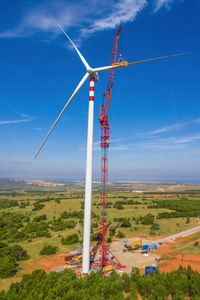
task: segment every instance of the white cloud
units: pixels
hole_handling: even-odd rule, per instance
[[[32,121],[32,119],[23,119],[21,120],[10,120],[0,121],[0,125],[15,124],[21,123],[28,122]]]
[[[199,141],[200,139],[200,135],[195,135],[197,136],[190,136],[178,139],[176,141],[177,144],[186,144],[191,143],[197,141]]]
[[[32,8],[31,12],[27,12],[22,18],[18,25],[13,29],[9,29],[3,32],[0,32],[0,37],[4,38],[21,37],[31,36],[40,33],[49,34],[50,38],[55,38],[57,35],[62,34],[52,16],[54,16],[59,23],[67,30],[71,27],[75,28],[79,33],[79,39],[95,32],[114,28],[121,24],[134,21],[137,15],[147,4],[147,0],[113,0],[109,1],[103,0],[97,0],[89,3],[89,5],[87,0],[75,3],[68,3],[61,1],[51,2],[48,7],[40,5],[40,7]]]
[[[161,7],[166,6],[164,7],[169,8],[171,4],[172,4],[174,0],[155,0],[155,9],[154,10],[155,12],[158,11]]]
[[[166,126],[158,129],[154,131],[149,132],[150,135],[154,135],[162,133],[164,133],[172,131],[180,130],[184,129],[189,126],[195,124],[200,124],[200,118],[196,118],[198,119],[194,119],[190,121],[178,123]]]
[[[200,137],[200,135],[190,135],[186,136],[178,137],[177,136],[162,138],[160,138],[156,136],[152,136],[151,139],[147,138],[144,136],[140,136],[139,139],[135,137],[136,142],[124,144],[120,143],[114,146],[110,146],[110,150],[120,150],[139,151],[145,151],[145,152],[149,150],[155,151],[176,150],[185,149],[185,148],[190,146],[191,145],[199,145]],[[100,150],[100,147],[96,147],[95,150]]]
[[[138,142],[128,145],[135,148],[136,147],[140,149],[144,149],[161,150],[168,150],[183,149],[189,145],[187,144],[193,144],[196,142],[200,141],[200,135],[189,135],[191,136],[179,137],[160,138],[156,138],[152,140],[146,140],[143,142]]]
[[[70,28],[75,29],[75,34],[79,35],[76,38],[78,45],[84,36],[85,37],[95,32],[106,30],[113,29],[122,24],[134,21],[139,13],[146,8],[151,1],[149,0],[94,0],[89,2],[85,0],[73,2],[69,2],[65,0],[59,0],[57,1],[49,0],[48,6],[43,4],[31,8],[31,10],[25,12],[18,24],[13,28],[0,32],[0,38],[6,38],[27,37],[42,33],[46,35],[51,39],[55,38],[62,33],[58,27],[53,17],[62,25],[65,30],[69,31]],[[157,12],[160,8],[165,7],[169,8],[174,1],[175,0],[154,0],[154,12]]]
[[[83,13],[78,8],[76,4],[59,4],[61,5],[51,3],[49,6],[39,6],[26,13],[22,18],[17,26],[13,29],[8,30],[0,33],[0,37],[5,37],[9,38],[16,37],[22,37],[31,36],[35,34],[43,32],[51,34],[52,37],[54,37],[61,33],[58,29],[58,27],[55,21],[52,16],[53,16],[61,23],[64,28],[68,28],[71,26],[76,26],[81,20],[80,15]]]
[[[121,24],[134,21],[137,15],[147,4],[147,0],[121,0],[116,3],[113,4],[112,9],[110,13],[106,15],[106,17],[95,20],[86,28],[83,28],[82,31],[85,34],[92,33],[108,29],[112,29]]]
[[[15,110],[13,106],[9,105],[9,109],[13,111],[14,113],[23,118],[23,119],[6,120],[0,120],[0,125],[16,124],[20,123],[29,122],[33,120],[35,118],[29,115],[25,114],[24,114]]]
[[[186,148],[182,144],[178,145],[173,143],[162,141],[157,140],[153,142],[136,143],[136,144],[132,146],[139,148],[140,149],[147,150],[147,149],[156,151],[165,150],[174,150]]]

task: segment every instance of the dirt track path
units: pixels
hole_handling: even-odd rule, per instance
[[[168,241],[173,240],[177,238],[183,237],[197,232],[200,231],[200,226],[198,226],[193,228],[192,228],[188,230],[183,231],[179,233],[166,237],[156,241],[157,245],[159,243],[162,243]]]

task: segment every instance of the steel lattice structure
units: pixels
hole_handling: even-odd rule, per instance
[[[109,139],[109,125],[108,116],[110,105],[115,69],[111,69],[108,75],[108,80],[106,93],[104,98],[105,100],[103,104],[101,104],[100,110],[100,114],[99,118],[101,131],[101,149],[102,153],[101,162],[101,182],[100,205],[100,219],[99,252],[99,266],[101,269],[105,266],[109,264],[115,264],[117,268],[123,267],[110,251],[107,245],[107,193],[106,186],[108,179],[108,150],[110,142]],[[117,55],[118,41],[119,35],[122,27],[120,26],[118,29],[114,39],[113,47],[111,55],[111,60],[110,65],[114,65],[116,62]],[[116,260],[114,261],[108,260],[108,251],[111,255]]]

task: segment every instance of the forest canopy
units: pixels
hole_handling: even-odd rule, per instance
[[[154,300],[158,299],[167,300],[170,295],[173,300],[184,300],[187,295],[188,299],[195,300],[200,299],[200,274],[192,270],[189,266],[187,269],[180,268],[179,270],[168,273],[153,273],[147,276],[139,274],[139,269],[133,269],[130,275],[126,274],[120,275],[114,272],[110,276],[106,276],[101,272],[96,273],[92,272],[84,277],[78,278],[74,271],[66,270],[59,273],[54,272],[47,274],[41,270],[34,271],[32,274],[24,275],[21,282],[13,283],[7,292],[0,292],[0,300],[18,300],[47,299],[84,300],[92,299],[95,300],[102,300],[106,299],[115,300],[127,299],[131,300],[138,299],[138,294],[142,295],[142,299]]]

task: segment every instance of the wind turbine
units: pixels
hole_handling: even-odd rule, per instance
[[[97,68],[92,68],[87,62],[83,56],[70,38],[61,26],[57,23],[60,28],[70,42],[73,47],[76,51],[86,69],[86,73],[85,74],[77,86],[73,93],[59,115],[49,131],[47,135],[36,154],[35,157],[36,158],[40,152],[54,128],[65,111],[80,89],[90,76],[89,101],[88,121],[87,144],[86,169],[85,188],[85,195],[84,218],[84,223],[83,246],[83,252],[82,273],[87,274],[90,269],[90,243],[91,221],[91,211],[92,189],[92,168],[93,146],[93,130],[94,108],[94,90],[95,82],[99,80],[98,73],[99,72],[107,71],[112,69],[116,69],[129,66],[151,61],[163,59],[187,54],[190,52],[186,53],[176,54],[167,56],[149,59],[134,62],[130,63],[123,61],[110,66],[106,66]]]

